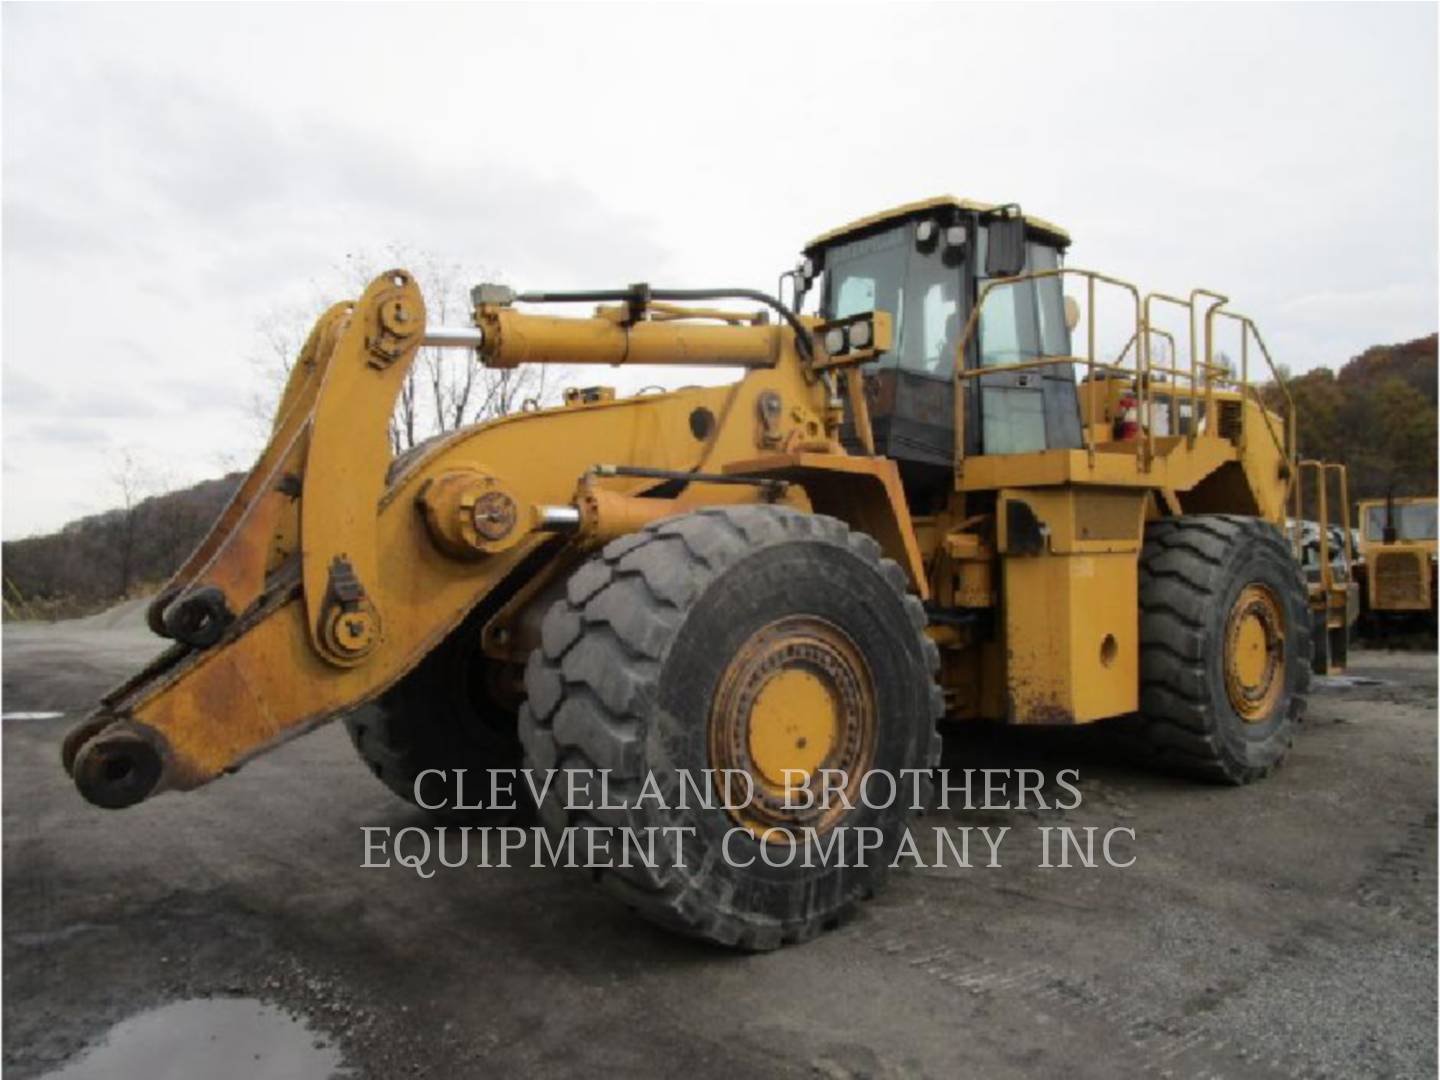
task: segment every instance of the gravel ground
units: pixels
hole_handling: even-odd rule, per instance
[[[618,1075],[897,1077],[1433,1077],[1436,1073],[1436,666],[1433,654],[1356,652],[1350,672],[1380,683],[1322,686],[1285,769],[1248,789],[1218,789],[1156,777],[1125,764],[1102,729],[1059,733],[973,729],[947,738],[947,767],[1079,769],[1079,809],[931,813],[931,823],[1010,826],[1001,868],[903,870],[853,921],[810,944],[763,955],[734,955],[671,937],[636,920],[576,871],[525,868],[444,870],[428,881],[400,869],[362,870],[361,826],[424,823],[361,768],[338,725],[293,742],[205,789],[113,814],[85,804],[58,767],[59,737],[101,690],[154,650],[131,614],[54,626],[4,628],[4,710],[62,710],[66,718],[3,722],[4,1075],[22,1080],[72,1062],[116,1024],[147,1009],[205,998],[252,999],[300,1018],[349,1076]],[[1037,825],[1134,829],[1133,867],[1039,869]]]

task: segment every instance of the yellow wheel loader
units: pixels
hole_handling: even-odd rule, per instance
[[[1309,589],[1280,526],[1299,479],[1293,410],[1267,407],[1249,367],[1270,357],[1255,325],[1208,289],[1174,297],[1063,264],[1069,235],[1016,207],[940,197],[869,216],[811,241],[775,296],[743,289],[519,293],[495,284],[474,289],[473,327],[432,327],[413,276],[396,269],[320,317],[295,364],[266,447],[215,527],[149,607],[151,628],[174,643],[67,736],[63,762],[86,799],[109,808],[203,785],[277,743],[341,716],[367,765],[402,797],[437,807],[454,773],[522,768],[559,780],[536,791],[540,820],[554,834],[591,824],[663,831],[654,857],[597,873],[643,915],[692,936],[757,950],[808,938],[877,890],[941,752],[940,721],[1064,726],[1134,716],[1137,742],[1161,764],[1207,780],[1245,784],[1280,764],[1304,706],[1314,624],[1334,615],[1334,592]],[[386,423],[416,350],[425,344],[470,349],[479,364],[720,365],[744,371],[737,383],[621,398],[602,385],[567,392],[563,405],[463,428],[394,459]],[[873,839],[867,860],[786,860],[801,838],[833,838],[841,828]],[[1151,355],[1161,307],[1190,320],[1189,364]],[[1097,354],[1098,295],[1117,299],[1130,341],[1116,356]],[[1213,359],[1215,329],[1226,319],[1242,334],[1239,370]],[[861,798],[874,775],[913,779],[916,798]],[[595,305],[587,317],[552,314],[554,304]],[[601,778],[607,797],[576,800]]]
[[[1437,501],[1436,497],[1393,497],[1362,501],[1356,506],[1359,525],[1359,552],[1363,567],[1362,616],[1371,632],[1394,629],[1414,621],[1433,631],[1436,619]]]

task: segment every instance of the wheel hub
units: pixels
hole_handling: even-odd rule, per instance
[[[834,624],[812,616],[788,616],[764,626],[742,644],[725,670],[711,710],[709,744],[718,789],[724,787],[727,769],[748,772],[754,787],[750,804],[730,811],[736,822],[763,838],[776,827],[829,829],[846,809],[840,791],[854,804],[862,777],[873,759],[876,725],[873,681],[867,664],[852,640]],[[833,785],[828,805],[820,805],[821,770],[845,770],[846,783]],[[728,793],[733,799],[739,795],[732,784]],[[791,794],[787,803],[787,775]]]
[[[1278,600],[1273,592],[1264,585],[1252,584],[1245,587],[1238,596],[1227,619],[1224,654],[1224,670],[1227,696],[1233,709],[1246,723],[1258,723],[1269,719],[1284,686],[1284,617]]]

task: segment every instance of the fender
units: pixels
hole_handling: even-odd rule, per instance
[[[923,601],[930,599],[927,577],[896,464],[890,458],[855,456],[831,453],[796,452],[731,463],[724,468],[726,473],[768,476],[803,486],[815,512],[841,519],[853,529],[868,534],[879,543],[884,554],[899,564],[906,574],[911,588]]]

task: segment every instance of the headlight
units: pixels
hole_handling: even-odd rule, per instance
[[[927,246],[935,241],[937,233],[937,224],[931,220],[925,220],[917,223],[915,236],[917,244],[921,246]]]
[[[834,327],[827,331],[824,338],[824,346],[827,354],[833,357],[841,355],[847,351],[847,335],[844,327]]]
[[[852,348],[859,350],[868,348],[873,339],[872,324],[867,320],[851,324],[849,331],[849,342]]]
[[[955,225],[948,227],[945,231],[945,243],[947,247],[952,249],[963,247],[967,240],[967,231],[965,225]]]

